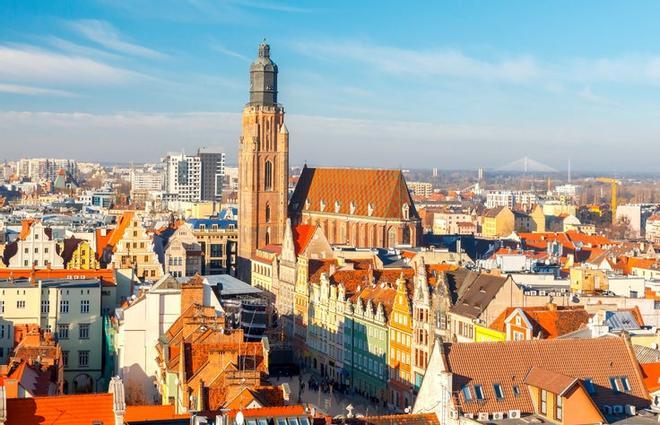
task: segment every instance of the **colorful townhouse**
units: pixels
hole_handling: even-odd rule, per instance
[[[153,281],[157,281],[162,275],[163,269],[153,248],[153,240],[143,225],[140,216],[133,211],[125,211],[118,219],[117,226],[113,229],[97,229],[97,252],[100,257],[101,264],[117,269],[132,269],[138,278]]]
[[[395,283],[396,291],[388,321],[389,347],[388,361],[389,377],[388,388],[389,392],[388,397],[390,405],[397,409],[402,411],[409,407],[412,407],[414,378],[412,374],[413,319],[412,314],[412,305],[403,270]],[[407,268],[406,272],[414,271]]]
[[[98,269],[101,267],[91,243],[89,241],[82,239],[78,239],[72,236],[72,237],[61,242],[59,247],[59,251],[64,263],[65,269],[82,270],[93,270]]]

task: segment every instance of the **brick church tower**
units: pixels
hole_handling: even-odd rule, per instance
[[[284,123],[284,109],[277,101],[277,83],[278,67],[270,58],[270,46],[264,42],[259,46],[258,57],[250,66],[250,98],[243,111],[238,163],[239,169],[239,211],[238,272],[239,278],[249,282],[250,276],[250,258],[254,256],[256,250],[270,244],[281,244],[287,218],[289,141],[288,131]]]

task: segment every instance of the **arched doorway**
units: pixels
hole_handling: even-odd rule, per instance
[[[93,392],[94,388],[94,383],[92,377],[87,374],[82,373],[76,376],[73,381],[73,393],[77,394],[84,393],[89,393]]]

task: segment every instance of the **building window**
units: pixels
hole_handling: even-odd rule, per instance
[[[88,367],[89,363],[89,351],[79,351],[78,354],[78,366],[81,367]]]
[[[559,396],[556,396],[555,407],[555,419],[558,420],[562,420],[563,414],[563,398]]]
[[[4,339],[5,335],[5,325],[0,325],[0,339]]]
[[[475,396],[477,400],[484,400],[484,396],[483,389],[481,385],[474,385]]]
[[[620,379],[623,390],[623,391],[627,393],[631,391],[631,389],[629,381],[627,377],[624,376],[620,378]]]
[[[584,384],[587,391],[590,395],[596,394],[596,389],[591,378],[586,378],[582,381],[584,381]]]
[[[63,340],[65,340],[69,338],[69,324],[58,324],[58,339]]]
[[[4,300],[0,300],[0,313],[2,313],[2,315],[5,311],[5,304]]]
[[[503,390],[500,384],[494,384],[494,389],[495,395],[498,400],[500,400],[504,398],[504,395]]]
[[[69,353],[69,351],[62,351],[63,366],[66,367],[68,367]]]
[[[24,309],[26,306],[26,301],[24,300],[17,300],[17,309]]]
[[[266,161],[264,169],[264,188],[267,192],[268,191],[272,190],[273,180],[273,167],[271,161]]]
[[[271,211],[270,206],[267,202],[265,209],[265,219],[266,223],[269,223],[270,221],[271,215]]]
[[[621,389],[619,385],[618,379],[615,377],[610,377],[609,379],[612,390],[613,390],[618,393]]]
[[[69,301],[67,300],[60,300],[60,309],[59,309],[61,314],[67,314],[69,311]]]
[[[84,340],[85,340],[89,339],[89,324],[79,324],[79,339]]]
[[[466,385],[465,384],[462,388],[463,395],[465,400],[467,401],[471,401],[472,399],[472,394],[470,390],[470,387]]]
[[[45,299],[47,300],[42,300],[41,305],[41,313],[44,314],[48,314],[49,312],[49,300]]]
[[[540,397],[540,413],[544,415],[547,415],[547,391],[542,389],[541,388]]]
[[[513,385],[513,388],[512,386],[514,396],[516,397],[520,396],[520,389],[518,385]]]
[[[80,308],[80,312],[84,314],[85,313],[89,313],[90,307],[90,301],[88,300],[81,300]]]

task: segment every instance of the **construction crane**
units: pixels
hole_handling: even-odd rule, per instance
[[[611,188],[611,199],[610,206],[612,218],[612,224],[616,223],[617,196],[617,185],[622,183],[618,179],[603,177],[599,177],[594,180],[603,183],[610,184]]]

